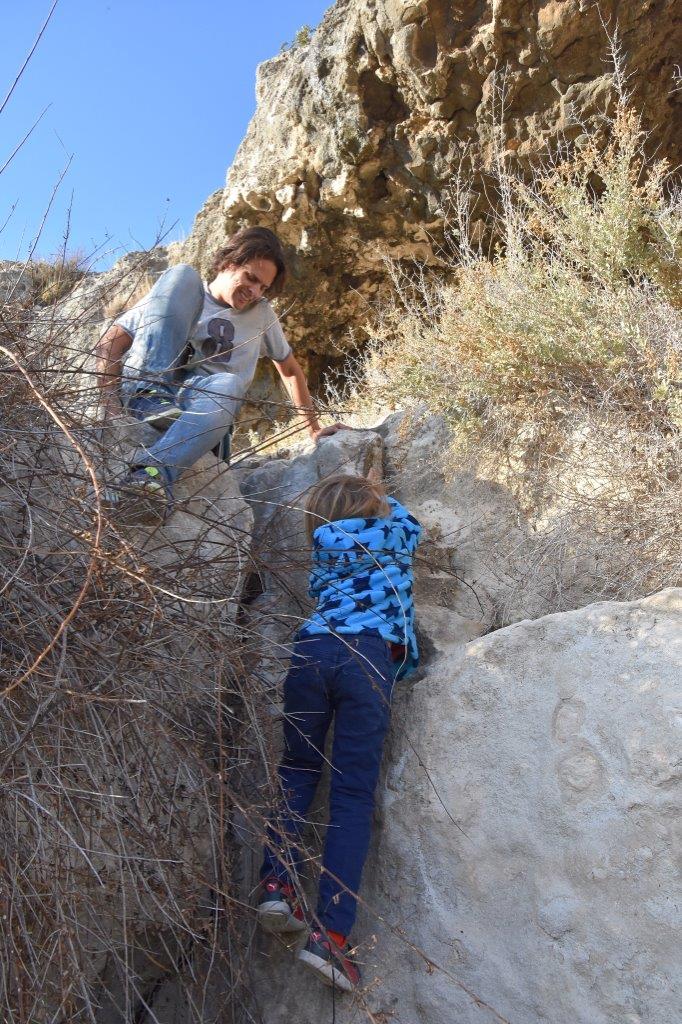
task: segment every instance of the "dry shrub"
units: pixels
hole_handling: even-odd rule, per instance
[[[360,399],[414,407],[420,402],[445,415],[453,428],[453,443],[444,460],[450,471],[465,464],[487,478],[503,481],[518,497],[537,535],[533,549],[523,552],[525,565],[554,558],[557,577],[584,575],[589,596],[633,597],[680,581],[680,454],[682,341],[682,196],[664,161],[647,159],[639,119],[620,101],[602,144],[584,134],[573,149],[538,168],[529,182],[509,170],[499,145],[494,176],[499,202],[494,227],[499,242],[490,260],[471,244],[470,213],[473,198],[460,178],[450,196],[454,253],[445,272],[430,276],[420,269],[392,266],[394,297],[373,324],[373,340],[361,372]],[[562,607],[559,583],[555,606]]]
[[[154,283],[154,278],[152,274],[145,271],[133,287],[117,292],[105,306],[104,314],[107,319],[113,320],[139,303],[150,291]]]
[[[68,295],[87,272],[83,265],[84,261],[81,254],[64,254],[52,260],[30,260],[26,266],[30,287],[32,303],[39,306],[51,305]]]
[[[156,1020],[152,1003],[170,985],[187,1021],[201,1021],[212,995],[226,1021],[245,998],[249,971],[240,960],[253,921],[243,910],[239,855],[233,828],[236,814],[257,844],[269,795],[255,789],[255,780],[267,778],[271,757],[261,711],[268,687],[252,669],[262,662],[262,639],[235,618],[244,574],[250,566],[250,537],[239,500],[235,517],[222,520],[217,544],[215,518],[197,516],[186,531],[125,528],[102,504],[100,490],[108,454],[96,424],[85,416],[83,353],[74,349],[72,337],[83,326],[60,310],[49,326],[31,332],[24,319],[7,316],[0,351],[0,627],[2,715],[0,719],[0,1016],[11,1024]]]

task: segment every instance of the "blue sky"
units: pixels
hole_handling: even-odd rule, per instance
[[[60,250],[68,226],[68,249],[99,258],[94,269],[105,269],[125,251],[150,246],[162,230],[168,241],[189,234],[195,215],[208,195],[221,185],[255,108],[255,66],[279,51],[305,23],[315,28],[333,0],[247,0],[61,0],[27,69],[0,118],[0,167],[44,109],[49,107],[34,132],[0,178],[0,259],[24,258],[37,234],[61,172],[68,166],[41,233],[35,254],[47,258]],[[52,0],[26,0],[22,3],[3,3],[0,43],[0,106],[49,11]]]

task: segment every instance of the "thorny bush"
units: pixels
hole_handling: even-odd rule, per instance
[[[0,345],[0,877],[0,1017],[11,1024],[155,1019],[151,1008],[157,988],[173,982],[191,1020],[201,1020],[210,991],[219,992],[226,1020],[243,1001],[249,979],[237,952],[246,950],[253,920],[236,894],[240,868],[230,825],[239,807],[255,838],[260,835],[269,797],[253,781],[267,779],[272,759],[261,714],[268,684],[252,671],[255,660],[263,667],[261,637],[237,621],[243,574],[250,569],[249,516],[240,498],[229,499],[216,511],[196,505],[182,513],[184,530],[124,528],[100,500],[110,445],[91,413],[95,379],[84,372],[87,356],[75,343],[94,311],[63,304],[33,316],[21,302],[3,305]],[[140,274],[133,269],[118,287],[135,291]]]

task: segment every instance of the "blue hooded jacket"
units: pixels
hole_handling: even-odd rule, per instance
[[[365,633],[382,636],[387,642],[405,646],[405,657],[397,673],[399,679],[418,665],[418,653],[414,624],[412,559],[421,535],[421,525],[398,501],[389,497],[390,515],[384,518],[349,518],[321,525],[314,532],[309,594],[317,601],[316,610],[300,631],[300,637],[326,633],[359,635]]]

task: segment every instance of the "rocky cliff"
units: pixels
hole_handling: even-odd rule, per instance
[[[563,545],[537,545],[556,511],[524,508],[504,475],[487,480],[455,461],[443,472],[449,429],[438,415],[393,416],[294,451],[238,458],[229,470],[208,455],[181,482],[172,519],[152,528],[128,525],[100,505],[95,492],[145,438],[130,424],[94,430],[89,358],[107,299],[131,297],[144,274],[181,257],[199,264],[244,222],[270,224],[288,244],[295,273],[285,327],[314,372],[333,363],[383,286],[382,252],[436,265],[446,219],[444,192],[461,165],[477,188],[486,186],[493,125],[500,124],[505,158],[522,167],[599,123],[614,94],[603,22],[617,20],[635,104],[653,132],[648,144],[679,159],[679,91],[673,91],[682,16],[674,0],[593,5],[576,0],[455,4],[432,0],[338,0],[308,43],[301,42],[260,68],[258,110],[223,190],[210,198],[185,246],[128,256],[110,273],[85,277],[65,300],[27,312],[30,295],[22,268],[0,266],[5,342],[0,388],[6,427],[0,458],[3,746],[0,768],[0,998],[12,1023],[276,1024],[280,1021],[394,1024],[673,1024],[681,1018],[679,956],[680,771],[679,766],[680,590],[627,601],[600,602],[612,552],[599,550],[599,570],[562,558]],[[309,486],[337,470],[363,473],[374,467],[425,526],[414,581],[423,662],[418,675],[398,685],[355,941],[365,977],[358,996],[342,1002],[306,977],[287,946],[256,931],[253,895],[277,752],[279,692],[293,630],[306,614],[308,558],[301,507]],[[580,434],[572,457],[557,468],[557,488],[585,466]],[[305,887],[314,889],[317,849],[313,835]],[[629,537],[617,557],[643,557]],[[666,445],[677,437],[666,420]]]
[[[254,1003],[266,1024],[295,1020],[307,1024],[335,1015],[339,1024],[371,1020],[421,1024],[497,1022],[571,1024],[673,1024],[681,1012],[674,934],[679,918],[679,819],[681,795],[674,710],[681,664],[682,591],[670,590],[643,601],[592,604],[564,614],[546,615],[553,599],[542,587],[515,587],[509,573],[509,555],[523,544],[517,510],[501,488],[486,489],[484,516],[471,523],[476,487],[463,473],[447,484],[434,473],[433,451],[439,447],[441,425],[431,419],[407,439],[397,415],[371,430],[338,435],[293,459],[273,458],[239,472],[242,490],[252,508],[263,592],[249,605],[250,628],[267,630],[274,646],[285,643],[309,607],[305,589],[307,562],[301,501],[308,488],[331,472],[382,469],[393,492],[411,507],[426,527],[414,588],[424,663],[417,676],[398,686],[356,941],[365,983],[355,1000],[335,1001],[293,959],[296,946],[268,936],[256,936]],[[246,841],[244,899],[256,886],[259,849]],[[533,616],[492,632],[490,615],[505,603],[512,617]],[[313,889],[316,869],[311,865],[304,882]],[[311,820],[326,817],[321,803]]]
[[[339,356],[338,349],[362,324],[384,278],[383,255],[437,263],[447,212],[447,194],[461,165],[482,192],[474,216],[481,217],[493,195],[485,189],[493,126],[498,122],[505,156],[523,168],[598,124],[615,97],[607,31],[618,34],[628,86],[651,134],[650,145],[676,165],[682,155],[682,91],[676,87],[676,67],[682,47],[682,13],[676,0],[605,0],[600,4],[579,0],[481,0],[337,0],[307,44],[298,44],[259,67],[257,82],[258,109],[228,174],[226,187],[209,198],[180,257],[201,265],[234,229],[245,224],[264,224],[276,230],[293,253],[294,282],[287,299],[286,329],[316,369]]]
[[[550,616],[556,593],[538,577],[509,572],[524,543],[523,519],[511,495],[461,472],[446,481],[434,466],[444,426],[433,417],[406,431],[399,414],[369,430],[343,432],[310,449],[220,467],[208,456],[182,481],[176,511],[164,527],[129,529],[112,515],[93,536],[98,510],[86,492],[87,467],[29,401],[19,414],[17,385],[4,378],[20,429],[4,468],[13,485],[2,488],[4,681],[13,709],[3,722],[3,856],[9,885],[0,896],[10,927],[2,937],[9,1020],[112,1023],[149,1019],[165,1024],[316,1022],[335,1013],[339,1024],[370,1020],[408,1024],[503,1022],[518,1024],[672,1024],[679,1019],[678,915],[680,786],[676,710],[680,673],[680,591],[670,590],[642,601],[589,604],[589,593],[573,589],[563,597],[578,609]],[[356,939],[365,982],[355,999],[340,1002],[304,975],[288,947],[256,932],[252,902],[276,749],[278,694],[291,633],[308,611],[301,500],[312,483],[336,471],[365,472],[381,468],[391,491],[408,503],[425,525],[415,590],[423,664],[418,676],[398,686]],[[110,459],[141,439],[119,429],[104,445]],[[73,428],[86,455],[98,452],[87,421]],[[54,634],[81,589],[84,596],[69,630]],[[23,913],[34,891],[40,892],[40,914]],[[41,444],[33,448],[22,439],[40,426]],[[21,653],[44,657],[40,673]],[[316,882],[313,856],[304,883]]]

